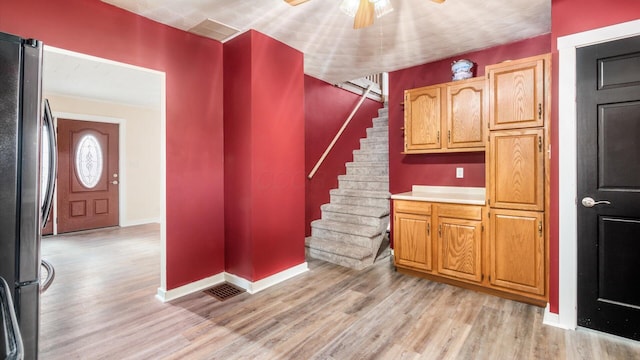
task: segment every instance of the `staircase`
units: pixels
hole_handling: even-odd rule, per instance
[[[367,129],[367,137],[360,140],[360,149],[353,151],[353,162],[346,163],[347,174],[338,176],[339,188],[330,190],[330,203],[321,206],[322,218],[311,223],[312,233],[305,240],[308,256],[358,270],[363,269],[373,264],[377,258],[388,256],[388,243],[381,249],[389,221],[388,149],[388,109],[385,103],[385,108],[379,109],[379,116],[373,119],[373,127]]]

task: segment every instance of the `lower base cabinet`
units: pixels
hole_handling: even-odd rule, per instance
[[[483,235],[482,214],[483,208],[476,206],[452,205],[436,205],[438,233],[437,242],[437,270],[439,274],[457,279],[479,283],[483,280],[482,267],[482,251]]]
[[[399,271],[439,281],[541,306],[546,305],[546,253],[543,228],[544,216],[543,212],[493,209],[488,214],[486,206],[438,203],[404,200],[394,200],[394,254],[396,267]]]
[[[495,209],[491,209],[490,243],[489,247],[490,257],[490,285],[519,294],[545,296],[545,280],[546,276],[545,265],[544,219],[543,212]]]
[[[396,263],[407,267],[425,271],[433,271],[432,260],[431,223],[431,205],[427,204],[408,204],[400,204],[399,209],[394,215],[394,238],[398,238],[398,245],[395,254],[395,259]]]

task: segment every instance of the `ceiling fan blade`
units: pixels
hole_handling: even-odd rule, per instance
[[[306,2],[310,0],[283,0],[287,3],[292,6],[296,6]]]
[[[447,0],[430,0],[437,3],[441,3],[440,4],[445,2]]]
[[[367,27],[373,24],[374,20],[375,12],[374,4],[367,0],[360,0],[359,6],[354,19],[354,29],[358,29],[362,28]]]

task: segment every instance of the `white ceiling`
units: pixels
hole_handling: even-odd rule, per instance
[[[45,47],[43,58],[43,92],[78,97],[95,99],[110,102],[150,108],[159,108],[162,100],[162,88],[161,79],[156,72],[112,61],[49,47]]]
[[[443,5],[427,0],[390,0],[395,9],[392,13],[376,20],[373,26],[358,30],[352,29],[353,20],[338,10],[340,0],[311,0],[294,8],[280,0],[101,0],[105,2],[179,29],[188,30],[208,18],[243,31],[254,29],[289,45],[305,54],[305,73],[332,83],[337,83],[370,74],[401,69],[472,51],[548,33],[551,29],[551,0],[447,0]]]

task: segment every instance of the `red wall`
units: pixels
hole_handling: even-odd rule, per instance
[[[252,115],[252,96],[250,96],[252,55],[251,50],[251,33],[247,32],[224,44],[224,71],[226,80],[224,84],[224,96],[225,120],[224,128],[225,174],[225,267],[226,271],[248,279],[252,279],[252,265],[243,257],[252,252],[252,245],[250,241],[253,231],[251,220],[252,197],[251,190],[252,175],[250,163],[252,154],[251,143],[252,139],[251,127]]]
[[[222,71],[222,45],[218,42],[193,35],[159,24],[96,0],[0,0],[0,30],[25,37],[35,37],[52,46],[166,72],[166,132],[167,192],[166,196],[167,222],[166,254],[167,258],[167,290],[219,273],[224,270],[223,176]]]
[[[559,141],[557,133],[558,125],[558,62],[557,41],[559,37],[628,21],[640,19],[640,2],[636,0],[552,0],[552,49],[553,63],[552,106],[551,143],[553,149],[558,149]],[[559,180],[557,176],[559,167],[558,158],[558,152],[552,152],[551,165],[551,207],[550,230],[550,311],[558,314],[558,247],[559,239],[558,230],[559,226],[558,209],[558,186]]]
[[[361,96],[334,86],[328,83],[310,76],[305,76],[304,84],[305,90],[305,177],[309,174],[357,103]],[[345,163],[353,161],[352,151],[360,148],[360,139],[366,137],[366,128],[373,126],[372,119],[378,116],[378,109],[382,107],[382,103],[370,99],[366,99],[312,179],[306,178],[305,221],[305,230],[306,236],[310,235],[310,222],[321,217],[320,205],[329,203],[329,190],[333,189],[338,187],[338,175],[346,174]]]
[[[467,153],[429,154],[420,154],[402,155],[404,139],[401,128],[404,124],[402,103],[405,89],[420,87],[451,81],[451,62],[463,58],[469,59],[475,63],[475,76],[484,76],[484,66],[512,59],[516,59],[550,52],[550,35],[547,34],[517,42],[490,48],[422,65],[396,71],[389,74],[389,152],[390,190],[392,194],[402,192],[410,191],[412,185],[456,186],[485,187],[485,152]],[[462,180],[455,177],[455,167],[464,167],[464,176]]]
[[[256,281],[305,262],[304,245],[304,86],[303,57],[302,53],[258,32],[249,31],[224,44],[225,106],[225,161],[226,197],[225,212],[227,271],[251,281]]]

